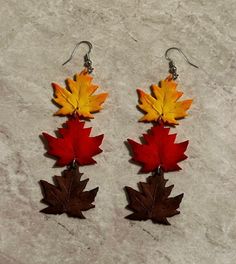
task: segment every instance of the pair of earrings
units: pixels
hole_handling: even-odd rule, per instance
[[[86,120],[94,118],[93,113],[100,111],[108,93],[94,94],[99,87],[93,83],[91,74],[93,70],[90,54],[93,45],[87,41],[80,41],[75,47],[69,59],[63,65],[70,61],[79,45],[84,44],[88,45],[89,50],[84,57],[84,68],[81,72],[76,74],[74,79],[67,78],[66,83],[66,88],[54,83],[52,85],[54,89],[54,102],[61,108],[54,114],[70,117],[57,132],[57,138],[46,133],[42,133],[48,149],[47,153],[57,159],[56,166],[67,167],[60,176],[54,176],[54,185],[41,179],[40,183],[43,195],[42,202],[48,206],[40,211],[47,214],[60,214],[65,213],[69,216],[80,218],[85,218],[82,212],[95,207],[93,203],[99,187],[88,191],[84,190],[89,179],[81,180],[83,174],[79,172],[79,167],[96,163],[93,157],[102,152],[100,148],[104,135],[90,136],[91,128],[85,128],[85,122],[80,119]],[[178,124],[177,120],[185,117],[193,100],[177,101],[184,94],[176,90],[178,74],[174,63],[168,56],[169,51],[174,49],[180,52],[189,64],[197,68],[197,66],[191,63],[180,49],[173,47],[166,51],[165,56],[169,63],[169,76],[160,82],[160,86],[155,84],[151,86],[152,93],[148,94],[139,89],[138,90],[140,104],[138,106],[145,115],[139,121],[154,122],[153,127],[143,136],[142,143],[138,143],[128,138],[128,142],[132,151],[132,160],[142,166],[141,173],[152,173],[145,182],[139,182],[139,191],[126,186],[125,190],[129,201],[127,208],[133,212],[125,218],[136,220],[144,220],[151,219],[154,223],[169,224],[167,218],[179,213],[178,209],[184,194],[169,198],[174,185],[166,187],[166,180],[163,173],[180,170],[178,163],[188,157],[183,153],[187,150],[188,141],[175,143],[176,134],[169,134],[170,127]]]

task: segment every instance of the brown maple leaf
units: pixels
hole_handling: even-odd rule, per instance
[[[43,180],[40,181],[44,198],[41,201],[49,206],[40,211],[47,214],[59,214],[66,213],[68,216],[80,218],[85,218],[81,211],[86,211],[96,206],[91,203],[93,203],[98,190],[98,187],[89,191],[84,191],[85,188],[89,179],[81,180],[82,173],[80,173],[77,166],[71,169],[65,170],[62,176],[55,176],[54,178],[55,186]]]
[[[173,185],[166,187],[165,186],[168,180],[164,180],[163,170],[160,174],[156,173],[155,175],[147,177],[147,183],[141,182],[138,185],[141,192],[137,191],[130,187],[125,187],[129,201],[128,207],[126,208],[134,212],[126,217],[127,219],[134,220],[146,220],[151,219],[154,223],[158,223],[166,225],[170,225],[166,217],[171,217],[175,215],[181,213],[177,210],[180,204],[184,194],[177,195],[179,196],[168,198],[174,186]]]

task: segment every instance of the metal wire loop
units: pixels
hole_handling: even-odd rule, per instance
[[[93,47],[91,43],[88,41],[81,41],[77,43],[70,56],[62,65],[64,66],[66,64],[70,61],[71,61],[77,49],[81,44],[85,44],[87,45],[89,49],[87,53],[85,54],[84,59],[84,67],[87,69],[88,73],[92,73],[94,69],[92,66],[92,62],[90,58],[90,53]]]
[[[170,72],[173,76],[173,78],[175,81],[178,77],[177,71],[177,67],[176,67],[174,62],[173,61],[168,55],[169,51],[173,50],[177,50],[182,56],[183,54],[183,56],[188,64],[196,68],[200,68],[198,66],[190,62],[186,55],[184,54],[182,50],[176,47],[172,47],[168,49],[167,49],[165,53],[165,57],[169,62],[169,74]]]

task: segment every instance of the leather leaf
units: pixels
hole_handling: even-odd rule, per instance
[[[54,87],[55,97],[53,100],[62,107],[54,115],[72,115],[76,113],[80,116],[87,118],[93,118],[92,113],[96,112],[102,109],[101,105],[104,102],[108,95],[107,93],[98,94],[97,96],[92,94],[98,89],[97,85],[92,84],[92,76],[88,73],[86,69],[80,73],[75,75],[75,80],[69,79],[66,80],[68,88],[63,88],[56,83],[52,83],[53,89]]]
[[[132,140],[133,139],[128,139],[128,143],[129,143],[132,149],[132,160],[142,165],[141,171],[146,173],[155,171],[160,165],[165,172],[172,171],[180,170],[178,163],[179,162],[187,158],[187,156],[183,153],[186,151],[188,144],[188,140],[180,143],[175,143],[176,134],[169,134],[170,128],[166,128],[162,125],[157,125],[152,127],[148,133],[143,135],[143,144],[138,143]]]
[[[68,216],[80,218],[86,218],[81,211],[86,211],[90,209],[96,207],[91,203],[93,203],[98,190],[98,187],[89,191],[84,191],[88,181],[88,179],[81,181],[82,172],[80,174],[78,168],[70,170],[65,170],[63,176],[55,176],[54,179],[55,185],[51,184],[46,181],[42,180],[40,182],[44,198],[41,201],[49,206],[40,211],[47,214],[59,214],[66,213]]]
[[[153,223],[158,223],[166,225],[170,225],[167,218],[171,217],[180,213],[177,209],[178,209],[183,197],[183,194],[170,198],[169,196],[174,186],[173,185],[166,187],[166,184],[168,180],[164,179],[163,173],[159,174],[161,175],[156,174],[147,178],[147,182],[140,182],[139,187],[140,191],[137,191],[130,187],[125,187],[129,202],[127,209],[128,209],[134,212],[125,218],[132,220],[146,220],[151,219]]]
[[[97,163],[92,157],[102,152],[102,150],[98,147],[101,145],[103,138],[104,134],[94,137],[90,137],[91,128],[84,128],[84,122],[80,122],[78,118],[72,118],[65,123],[63,128],[58,129],[58,137],[56,138],[46,133],[43,133],[43,136],[46,140],[48,144],[48,154],[53,156],[57,158],[56,165],[61,166],[69,165],[71,163],[75,161],[80,165],[87,165]]]
[[[158,121],[162,120],[165,124],[166,123],[174,125],[178,124],[177,119],[183,118],[188,115],[186,111],[190,108],[192,103],[192,99],[181,101],[177,101],[184,93],[176,90],[177,84],[172,78],[172,75],[169,75],[166,79],[161,81],[161,87],[155,84],[151,86],[153,96],[142,91],[142,90],[138,89],[140,104],[137,106],[146,113],[139,121]]]

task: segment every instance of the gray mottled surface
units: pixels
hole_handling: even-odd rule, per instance
[[[236,80],[235,69],[236,33],[236,4],[234,0],[220,1],[197,0],[193,1],[161,0],[100,1],[78,0],[63,1],[13,0],[0,0],[0,102],[1,106],[0,141],[0,188],[1,264],[39,264],[43,263],[58,264],[90,263],[169,264],[206,264],[236,264],[236,154],[235,150],[236,130]],[[147,91],[150,84],[158,81],[167,75],[167,64],[163,55],[170,46],[180,46],[201,69],[197,70],[189,66],[179,54],[173,53],[180,73],[180,87],[188,97],[194,97],[194,102],[190,116],[181,122],[177,128],[171,131],[178,131],[178,140],[189,139],[190,145],[187,152],[189,159],[181,163],[183,171],[168,173],[169,183],[175,183],[174,194],[185,193],[181,208],[181,214],[171,219],[172,226],[155,225],[150,222],[130,222],[122,218],[128,213],[124,208],[127,203],[122,187],[126,185],[136,187],[136,182],[145,179],[146,175],[137,175],[139,167],[128,162],[129,154],[123,142],[128,137],[136,139],[151,125],[136,122],[142,114],[136,110],[137,97],[135,88],[141,87]],[[82,57],[86,49],[81,47],[73,61],[64,67],[60,65],[69,55],[75,43],[80,40],[90,40],[94,45],[92,57],[96,69],[94,73],[95,82],[111,94],[103,109],[90,124],[94,127],[93,134],[104,133],[103,153],[97,157],[97,165],[81,168],[85,175],[91,179],[87,188],[100,187],[96,202],[96,208],[85,213],[87,220],[70,219],[65,215],[48,217],[37,212],[44,207],[39,201],[42,197],[38,183],[41,178],[50,181],[52,176],[60,173],[60,169],[52,168],[54,161],[44,156],[44,147],[38,136],[43,130],[52,133],[66,119],[52,116],[56,108],[50,101],[52,96],[51,81],[63,83],[64,79],[82,69]]]

